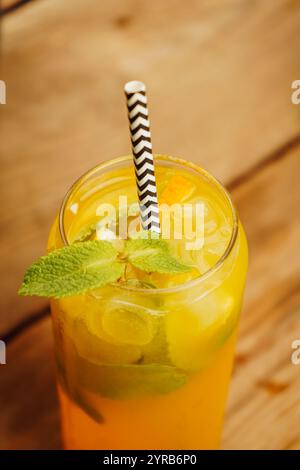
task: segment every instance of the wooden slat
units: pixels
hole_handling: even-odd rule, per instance
[[[225,448],[249,449],[296,448],[300,449],[300,435],[299,431],[300,413],[299,407],[300,367],[291,364],[290,357],[292,352],[291,345],[295,339],[300,339],[300,256],[299,252],[300,232],[299,208],[300,200],[300,192],[298,180],[300,169],[300,147],[287,156],[283,161],[277,162],[237,190],[234,194],[250,241],[250,268],[246,299],[246,306],[242,321],[237,364],[232,385],[228,415],[223,442]]]
[[[248,308],[246,314],[256,317],[251,326],[245,321],[243,325],[246,332],[241,334],[236,370],[231,388],[230,402],[223,443],[225,449],[300,449],[300,435],[299,430],[300,414],[299,405],[300,367],[291,363],[291,344],[296,339],[300,339],[300,291],[291,295],[284,301],[270,307],[263,299],[252,303],[252,308]],[[270,295],[267,290],[266,296]]]
[[[42,299],[17,299],[16,292],[26,266],[44,251],[49,228],[62,196],[71,182],[85,170],[103,160],[129,152],[126,112],[122,88],[124,82],[133,78],[144,79],[148,83],[154,150],[179,155],[202,164],[226,182],[244,173],[297,134],[300,108],[290,104],[290,83],[300,75],[299,49],[300,4],[296,1],[281,0],[250,2],[244,0],[183,2],[179,0],[143,2],[136,0],[93,0],[65,2],[58,0],[40,0],[4,18],[3,26],[5,79],[7,83],[7,105],[2,108],[0,149],[1,157],[0,196],[1,202],[0,227],[1,287],[3,294],[0,299],[0,336],[46,304]]]
[[[300,337],[300,256],[299,252],[300,220],[297,216],[300,203],[300,193],[298,180],[300,169],[300,146],[288,154],[285,159],[272,164],[251,180],[235,190],[234,195],[249,238],[250,256],[250,266],[245,307],[242,319],[236,367],[232,383],[223,443],[224,448],[254,448],[269,449],[300,448],[299,421],[300,415],[299,406],[300,366],[295,366],[290,363],[291,341]],[[57,406],[53,394],[53,371],[44,368],[52,358],[50,347],[50,319],[45,319],[12,342],[8,352],[8,365],[0,369],[0,373],[5,372],[5,380],[0,379],[0,395],[8,400],[13,389],[15,394],[10,405],[2,409],[0,428],[0,443],[16,448],[20,443],[27,448],[58,446]],[[49,421],[50,417],[53,421],[45,430],[41,424]],[[31,397],[27,396],[23,391],[30,387]],[[30,417],[30,409],[33,414],[33,426]],[[12,385],[23,383],[22,388]],[[37,402],[42,398],[42,403]]]
[[[55,387],[55,379],[53,351],[50,319],[48,317],[27,330],[9,345],[7,353],[7,365],[0,367],[0,390],[1,408],[0,431],[0,449],[52,449],[60,446],[58,404]]]
[[[30,2],[35,0],[0,0],[0,13],[4,15],[5,14],[11,13],[24,6]]]

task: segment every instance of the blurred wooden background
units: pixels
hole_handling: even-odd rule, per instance
[[[202,165],[225,183],[232,193],[249,238],[250,250],[250,268],[235,370],[231,387],[222,446],[226,449],[300,449],[300,366],[291,365],[291,342],[300,338],[300,183],[300,107],[291,103],[291,83],[300,77],[300,2],[296,0],[170,0],[166,1],[116,0],[35,0],[17,9],[10,8],[14,1],[3,0],[1,79],[7,82],[7,105],[1,106],[0,151],[0,258],[1,293],[0,298],[0,338],[8,341],[7,365],[0,367],[0,448],[52,449],[60,447],[50,320],[45,300],[17,298],[16,292],[26,267],[44,251],[48,232],[62,197],[73,180],[84,171],[105,159],[128,153],[130,149],[122,85],[131,78],[147,81],[155,152],[181,156]]]

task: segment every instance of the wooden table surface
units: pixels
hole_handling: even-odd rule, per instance
[[[37,0],[7,13],[3,20],[1,77],[7,84],[7,105],[1,106],[0,255],[1,259],[0,338],[7,341],[7,364],[0,367],[0,449],[54,449],[60,447],[58,407],[55,388],[51,327],[47,303],[43,300],[18,298],[16,293],[26,267],[44,252],[48,231],[62,197],[73,180],[84,171],[105,159],[128,153],[130,149],[122,85],[128,80],[136,78],[147,81],[149,92],[154,151],[178,155],[202,165],[225,183],[231,191],[248,236],[250,251],[250,267],[235,368],[231,386],[222,444],[223,449],[300,449],[300,367],[291,364],[291,342],[300,338],[300,183],[300,107],[291,103],[291,83],[300,77],[300,2],[296,0],[195,0],[183,1],[95,0]],[[9,6],[13,1],[5,0],[2,5]]]

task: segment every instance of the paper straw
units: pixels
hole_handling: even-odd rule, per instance
[[[137,189],[140,207],[140,213],[142,228],[153,232],[160,233],[160,228],[158,204],[155,174],[151,140],[150,125],[148,115],[146,88],[144,83],[137,81],[132,81],[125,84],[124,90],[126,95],[131,138],[135,169]]]

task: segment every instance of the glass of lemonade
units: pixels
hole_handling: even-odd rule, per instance
[[[172,254],[192,268],[189,272],[177,274],[148,273],[129,267],[120,281],[80,295],[51,300],[64,447],[69,449],[215,449],[219,447],[227,390],[232,369],[237,331],[247,269],[247,244],[244,232],[229,195],[219,182],[198,166],[172,157],[155,155],[158,202],[170,204],[202,203],[204,208],[204,244],[201,249],[186,249],[186,240],[178,240],[171,236],[170,243]],[[131,155],[106,162],[89,171],[74,184],[67,194],[51,231],[48,246],[49,251],[80,241],[99,238],[99,206],[110,203],[119,210],[120,196],[126,196],[130,208],[137,204],[136,183]],[[129,209],[126,215],[129,222],[135,218]],[[114,245],[122,244],[122,240],[113,240]]]

